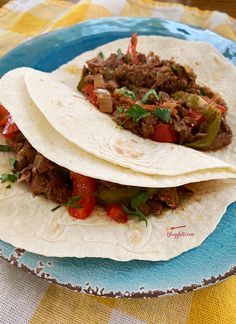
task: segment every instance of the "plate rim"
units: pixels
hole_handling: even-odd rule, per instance
[[[85,290],[82,286],[63,283],[58,282],[55,278],[49,278],[47,273],[43,272],[42,268],[44,264],[40,261],[37,268],[33,269],[29,268],[26,264],[18,262],[20,258],[26,251],[24,249],[16,248],[14,250],[16,256],[12,255],[9,259],[0,254],[0,257],[7,261],[10,264],[26,272],[31,275],[35,276],[47,282],[48,283],[61,286],[75,292],[105,298],[117,298],[130,299],[153,298],[158,298],[192,292],[223,282],[232,276],[236,274],[236,265],[229,268],[224,274],[216,276],[212,276],[207,279],[202,279],[202,284],[192,284],[187,286],[183,286],[181,289],[175,288],[164,290],[151,290],[139,292],[127,292],[121,293],[120,291],[116,292],[111,291],[103,293],[103,288],[99,289],[96,286],[96,289],[88,285]]]
[[[28,272],[48,281],[78,292],[86,293],[92,295],[107,297],[139,298],[150,297],[157,297],[176,294],[185,293],[206,287],[222,281],[231,276],[236,274],[236,265],[229,268],[224,274],[220,274],[217,276],[212,276],[207,279],[202,279],[202,284],[192,284],[189,286],[185,286],[181,289],[173,288],[169,290],[161,291],[163,290],[157,290],[125,293],[118,292],[102,293],[91,287],[85,289],[80,286],[74,286],[70,284],[66,284],[59,282],[54,278],[48,278],[47,274],[37,268],[33,269],[29,268],[26,264],[20,262],[20,257],[26,252],[23,249],[15,248],[16,256],[12,254],[10,258],[8,258],[2,254],[1,256],[11,264],[23,269]],[[71,26],[59,28],[59,29],[42,34],[28,40],[12,49],[0,58],[1,63],[5,61],[10,56],[28,45],[38,41],[39,40],[49,38],[53,35],[58,35],[82,25],[84,26],[93,24],[97,22],[109,21],[110,22],[117,20],[122,21],[130,21],[134,20],[147,21],[151,19],[163,22],[171,23],[185,27],[189,27],[195,30],[199,30],[202,32],[206,32],[219,39],[223,40],[229,44],[235,45],[236,43],[209,30],[194,26],[171,21],[169,20],[152,17],[113,17],[111,18],[104,18],[92,19],[80,22]]]

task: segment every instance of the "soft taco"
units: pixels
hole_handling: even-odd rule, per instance
[[[235,163],[236,159],[234,147],[236,142],[232,132],[236,126],[234,115],[236,107],[236,95],[234,89],[234,85],[236,81],[236,69],[215,48],[204,42],[175,39],[170,37],[150,36],[139,36],[138,48],[135,34],[130,40],[126,38],[109,43],[82,54],[53,72],[55,76],[75,90],[77,87],[92,104],[87,106],[90,110],[92,106],[108,115],[118,127],[127,129],[140,137],[147,138],[152,141],[174,143],[199,150],[203,150],[209,155],[218,157],[230,163]]]
[[[52,90],[56,87],[59,91],[63,86],[64,101],[72,91],[44,74],[23,68],[12,71],[5,75],[0,82],[1,120],[1,155],[0,170],[1,174],[0,197],[1,202],[0,221],[0,238],[10,243],[33,252],[51,256],[106,257],[124,261],[132,259],[155,260],[166,260],[200,244],[214,229],[229,204],[235,200],[235,180],[205,180],[236,178],[235,168],[217,159],[208,157],[201,153],[182,147],[182,159],[186,167],[174,172],[170,170],[170,165],[175,166],[176,159],[172,154],[166,156],[153,175],[139,173],[98,158],[75,145],[55,130],[56,126],[45,118],[41,104],[31,91],[37,83],[37,76],[41,77],[41,83],[49,84],[50,96],[39,88],[41,97],[47,96],[48,102],[64,107],[59,95]],[[180,237],[175,241],[169,233],[178,228],[185,228],[189,235]],[[30,87],[29,75],[33,77],[31,81],[34,85]],[[189,162],[193,164],[192,169],[186,166]],[[172,161],[168,166],[167,157]],[[195,158],[199,163],[198,169]]]
[[[137,35],[133,34],[128,45],[128,49],[124,54],[119,47],[116,52],[105,57],[107,53],[100,52],[83,66],[82,75],[77,88],[84,93],[90,102],[99,108],[100,112],[109,113],[117,124],[140,136],[159,142],[175,143],[202,150],[214,150],[229,145],[232,139],[232,132],[226,120],[227,105],[219,94],[215,93],[208,87],[199,85],[196,81],[196,75],[189,66],[179,64],[173,59],[162,59],[153,52],[146,54],[137,51]]]

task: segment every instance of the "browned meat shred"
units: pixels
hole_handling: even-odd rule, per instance
[[[92,82],[94,75],[101,73],[106,79],[109,70],[112,81],[120,87],[125,86],[130,89],[141,89],[139,88],[148,89],[153,88],[159,91],[163,91],[169,93],[173,93],[177,91],[185,91],[195,93],[199,91],[196,82],[196,75],[191,71],[187,72],[185,68],[171,60],[160,60],[160,58],[152,53],[149,56],[139,53],[139,57],[140,61],[139,64],[132,64],[129,60],[127,63],[127,58],[125,55],[118,59],[118,55],[113,53],[106,60],[102,60],[99,56],[87,61],[87,68],[84,68],[83,75],[89,78],[89,82]],[[107,89],[110,90],[110,84],[107,84]],[[208,93],[212,94],[211,90],[208,88]]]
[[[161,214],[163,210],[163,206],[160,200],[159,199],[151,198],[153,199],[148,199],[146,203],[139,206],[139,210],[146,216],[150,214],[156,215],[160,215]]]
[[[7,144],[11,147],[12,151],[17,152],[22,148],[26,140],[24,136],[21,132],[18,132],[14,139],[15,140],[9,139],[11,138],[6,138],[6,140]]]
[[[134,64],[128,54],[118,54],[112,53],[108,58],[104,59],[98,56],[88,61],[83,70],[83,84],[94,84],[94,78],[99,72],[104,80],[104,89],[108,90],[111,94],[113,104],[105,112],[111,114],[114,121],[121,126],[137,135],[154,140],[158,140],[157,132],[155,127],[159,122],[163,123],[163,120],[153,114],[152,110],[150,115],[133,120],[129,117],[128,111],[136,104],[150,111],[148,106],[152,105],[152,109],[159,108],[164,109],[169,109],[170,113],[170,117],[168,121],[164,121],[170,125],[170,130],[176,134],[175,138],[171,141],[183,145],[188,144],[198,139],[206,137],[208,133],[208,126],[211,120],[207,120],[198,122],[197,117],[191,116],[191,110],[204,116],[204,112],[197,106],[189,108],[187,95],[196,95],[202,98],[203,102],[207,103],[212,102],[219,109],[223,108],[221,111],[222,116],[220,129],[214,141],[209,145],[198,149],[207,150],[213,150],[230,144],[232,140],[232,133],[229,126],[226,121],[227,106],[223,99],[209,88],[205,86],[199,86],[196,82],[196,76],[192,69],[187,66],[181,65],[172,60],[163,60],[152,52],[147,55],[138,52],[138,63]],[[142,102],[143,96],[150,90],[155,90],[159,97],[149,96],[146,102]],[[120,94],[118,90],[124,87],[133,92],[136,97]],[[103,111],[100,106],[99,104],[99,109]]]
[[[161,193],[159,194],[159,198],[161,202],[165,203],[168,207],[172,208],[176,208],[178,206],[179,200],[178,193],[176,188],[165,188],[167,189],[162,189]]]
[[[145,138],[151,138],[153,136],[155,128],[155,126],[157,122],[157,118],[153,115],[149,115],[149,116],[142,118],[139,123],[139,133]]]
[[[33,148],[29,143],[28,141],[25,141],[22,148],[16,153],[16,159],[15,168],[17,171],[21,171],[22,170],[30,164],[32,164],[34,161],[36,155],[36,151]]]
[[[27,183],[32,191],[33,195],[44,195],[48,199],[62,204],[67,202],[69,197],[71,197],[72,193],[72,183],[69,176],[69,171],[61,167],[50,161],[37,152],[31,145],[23,136],[18,136],[22,133],[19,132],[19,135],[13,140],[8,140],[9,145],[16,153],[16,161],[14,171],[20,171],[20,181]]]
[[[48,160],[37,152],[34,162],[32,166],[31,175],[30,188],[34,195],[40,195],[42,194],[48,199],[62,204],[67,202],[69,197],[71,197],[72,193],[72,186],[68,171],[66,171],[61,167],[58,166],[54,163]]]
[[[66,169],[45,158],[44,156],[37,152],[19,131],[14,140],[8,140],[8,143],[12,150],[16,151],[16,161],[13,172],[20,171],[20,180],[28,185],[33,195],[41,195],[50,200],[64,205],[72,195],[72,182],[70,178],[70,172]],[[183,187],[174,188],[155,189],[153,194],[153,188],[148,199],[145,204],[139,205],[139,210],[145,215],[153,214],[158,216],[162,213],[163,209],[168,207],[172,209],[177,207],[182,196],[186,197],[192,192]],[[96,179],[96,184],[97,192],[104,190],[113,193],[118,189],[126,189],[128,193],[133,187]],[[135,187],[135,192],[139,193],[149,189]],[[130,208],[131,197],[128,203],[126,199],[125,201],[128,207]],[[99,202],[103,205],[107,203],[104,202]]]
[[[184,68],[177,75],[172,71],[171,66],[175,63],[171,61],[163,61],[165,62],[160,62],[158,66],[154,65],[153,62],[148,63],[141,65],[131,65],[125,64],[121,65],[115,70],[116,74],[116,78],[121,86],[125,86],[129,88],[139,87],[148,88],[148,89],[153,88],[158,91],[162,91],[172,93],[182,90],[183,91],[196,92],[196,75],[192,72],[187,74]]]

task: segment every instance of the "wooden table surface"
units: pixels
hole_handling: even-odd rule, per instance
[[[199,9],[216,10],[221,11],[227,13],[233,17],[236,18],[236,0],[166,0],[168,1],[162,0],[162,2],[177,3],[177,2],[186,5],[201,8]],[[0,7],[9,1],[7,0],[0,0]]]
[[[216,10],[228,13],[231,16],[235,18],[236,18],[236,0],[179,0],[177,1],[172,0],[168,1],[162,1],[164,2],[168,2],[172,3],[177,2],[186,5],[201,8],[199,9],[212,10]]]

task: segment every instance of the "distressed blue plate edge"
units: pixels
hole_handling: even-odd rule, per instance
[[[202,279],[201,283],[193,283],[183,286],[182,289],[170,287],[170,289],[160,290],[158,289],[138,291],[127,291],[123,292],[117,291],[108,291],[104,288],[95,287],[88,285],[84,287],[82,286],[59,282],[55,278],[51,278],[49,273],[44,271],[44,263],[40,261],[41,256],[39,256],[38,264],[35,268],[27,266],[24,260],[22,261],[27,254],[28,253],[23,250],[12,247],[12,251],[10,255],[4,254],[3,250],[1,247],[2,256],[13,264],[14,264],[51,282],[54,282],[72,289],[90,294],[109,297],[134,297],[138,298],[143,297],[155,297],[164,295],[184,292],[189,291],[207,286],[222,280],[236,273],[236,268],[233,264],[223,273],[216,276],[212,276],[207,279]],[[91,26],[97,25],[99,23],[113,24],[114,21],[123,23],[124,21],[128,24],[133,24],[138,21],[141,22],[154,21],[165,24],[169,26],[177,26],[181,29],[188,32],[193,30],[198,34],[196,39],[209,41],[201,35],[207,35],[207,38],[212,38],[210,42],[211,44],[213,38],[218,40],[219,47],[215,45],[215,40],[213,42],[216,47],[224,54],[221,46],[225,47],[225,51],[229,51],[230,47],[236,44],[210,31],[204,31],[198,28],[168,21],[152,18],[108,18],[106,19],[92,20],[59,30],[55,32],[42,35],[19,46],[8,53],[0,60],[0,69],[1,75],[4,74],[3,65],[5,65],[9,59],[11,60],[29,45],[47,38],[60,36],[64,33],[80,27]],[[127,33],[123,38],[128,36]],[[148,32],[144,32],[144,34],[148,34]]]

